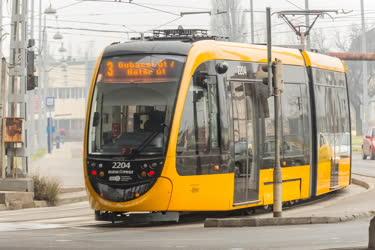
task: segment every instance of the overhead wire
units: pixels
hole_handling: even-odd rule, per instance
[[[287,2],[297,8],[302,10],[306,10],[305,9],[301,7],[289,0],[284,0]]]
[[[83,28],[67,27],[63,27],[49,26],[45,26],[49,29],[55,29],[72,30],[76,30],[85,31],[96,32],[113,33],[138,33],[140,32],[132,31],[114,30],[112,30],[97,29],[87,28]]]
[[[139,4],[134,2],[128,1],[130,2],[123,2],[121,1],[115,2],[107,0],[83,0],[81,1],[88,2],[108,2],[115,3],[128,4],[133,5],[144,8],[153,10],[164,13],[177,16],[180,16],[180,14],[165,10],[158,8],[152,7],[148,5]]]
[[[158,29],[162,27],[172,23],[182,18],[182,16],[181,16],[177,18],[176,18],[165,23],[155,27],[149,30],[146,31],[148,31]]]

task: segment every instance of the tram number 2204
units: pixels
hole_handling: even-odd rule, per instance
[[[126,169],[124,168],[130,169],[131,167],[130,162],[112,162],[112,169]]]
[[[243,76],[247,75],[247,71],[246,66],[240,65],[241,66],[237,66],[237,73],[239,76]]]

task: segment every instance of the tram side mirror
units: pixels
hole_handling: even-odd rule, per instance
[[[225,74],[227,72],[228,68],[228,64],[224,62],[220,62],[215,65],[215,69],[218,74]]]
[[[93,125],[92,123],[93,127],[97,127],[99,124],[100,116],[99,112],[94,112],[93,117]]]

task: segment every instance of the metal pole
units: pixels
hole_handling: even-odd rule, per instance
[[[232,22],[232,16],[230,12],[229,4],[230,0],[226,0],[225,2],[226,12],[228,20],[228,31],[227,31],[228,33],[229,41],[233,41],[233,34],[232,27],[233,29]]]
[[[274,122],[275,126],[275,162],[273,174],[273,217],[282,217],[282,172],[280,162],[280,143],[279,128],[280,126],[279,113],[280,92],[279,87],[275,84],[274,88],[272,92],[274,96],[274,100],[275,120]],[[266,8],[267,22],[267,46],[268,68],[268,85],[272,91],[272,85],[273,81],[272,80],[273,76],[272,69],[272,43],[271,34],[272,36],[271,27],[271,12],[270,8]]]
[[[48,94],[49,83],[47,67],[49,62],[48,59],[48,47],[47,34],[46,15],[44,15],[43,34],[43,96],[43,102],[45,103],[47,98]],[[48,111],[45,104],[43,108],[44,112],[42,113],[45,115],[44,118],[47,122],[43,128],[47,128],[48,133],[46,138],[48,153],[52,153],[53,148],[52,145],[53,140],[52,131],[52,125],[51,110],[48,116]]]
[[[304,32],[301,32],[300,37],[301,42],[301,46],[302,50],[306,50],[307,49],[306,44],[306,36]]]
[[[41,107],[40,106],[38,117],[38,127],[37,131],[38,137],[38,144],[39,148],[46,148],[47,146],[45,137],[46,133],[46,116],[44,112],[44,93],[43,89],[44,87],[44,74],[43,49],[44,44],[43,41],[42,16],[43,15],[42,10],[42,0],[39,0],[38,27],[38,76],[39,74],[38,85],[39,85],[37,90],[39,95]]]
[[[0,0],[0,58],[4,57],[3,56],[2,45],[3,36],[2,38],[3,34],[3,21],[2,23],[3,19],[3,2],[4,1]]]
[[[267,52],[268,70],[268,85],[270,94],[274,93],[273,92],[272,85],[272,42],[271,23],[271,14],[269,6],[267,9],[266,7],[266,13],[267,31]]]
[[[250,20],[251,36],[251,43],[253,44],[255,43],[254,32],[254,13],[253,4],[253,0],[250,0]]]
[[[35,140],[36,136],[35,129],[35,119],[34,106],[35,94],[35,90],[32,90],[27,93],[27,100],[28,106],[27,104],[28,109],[27,111],[29,120],[28,123],[28,131],[33,131],[33,133],[28,133],[28,145],[29,153],[34,153],[35,147]],[[30,29],[29,38],[30,40],[34,40],[34,9],[35,5],[34,0],[31,0],[30,13]],[[30,50],[34,51],[34,47],[31,47]]]
[[[310,50],[311,46],[310,40],[310,36],[307,36],[306,39],[306,44],[304,50]],[[309,15],[306,15],[305,17],[305,21],[306,27],[309,27],[310,25]],[[308,11],[309,9],[309,0],[305,0],[305,10]]]
[[[7,72],[6,65],[6,61],[5,57],[1,57],[1,67],[0,88],[0,170],[1,178],[5,178],[5,147],[3,135],[4,121],[3,119],[5,115],[5,109],[6,89],[6,78]]]
[[[3,17],[3,2],[4,1],[0,0],[0,53],[1,63],[0,90],[0,172],[1,178],[5,178],[5,171],[4,156],[5,152],[4,147],[5,147],[3,139],[3,119],[5,115],[5,96],[6,98],[5,90],[6,82],[5,84],[6,76],[6,68],[4,70],[4,66],[6,67],[6,62],[4,56],[3,58],[2,45],[3,25],[2,21]]]
[[[363,134],[364,134],[367,128],[368,114],[369,114],[368,109],[368,81],[367,62],[363,60],[362,65],[362,74],[363,94],[363,101],[362,105],[363,109],[362,114],[363,114],[362,121],[362,130]],[[366,39],[367,41],[366,34],[365,19],[364,12],[364,0],[360,0],[361,8],[361,21],[362,29],[361,50],[362,54],[367,52],[367,48]]]
[[[9,117],[18,117],[23,118],[25,126],[23,127],[27,128],[27,104],[25,100],[26,90],[26,69],[27,47],[27,24],[28,2],[27,0],[13,0],[12,4],[11,31],[10,44],[9,69],[9,86],[7,95],[8,97],[8,113]],[[27,137],[27,129],[23,129],[23,134],[25,135],[23,143],[21,145],[11,142],[7,148],[7,174],[10,175],[15,173],[15,157],[22,157],[22,166],[23,174],[27,174],[28,168],[27,148],[28,144]]]

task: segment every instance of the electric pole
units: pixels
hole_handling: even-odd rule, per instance
[[[28,133],[27,136],[28,145],[29,153],[34,153],[35,145],[35,118],[34,111],[35,91],[33,90],[28,92],[26,97],[28,105],[27,105],[28,125],[28,131],[33,131],[32,133]],[[34,58],[34,47],[35,42],[34,37],[34,0],[31,0],[30,11],[30,23],[29,38],[28,49],[32,52]],[[33,58],[32,58],[33,61],[35,59]]]
[[[4,1],[0,0],[0,56],[2,59],[3,55],[2,47],[3,33],[3,21],[2,23],[3,15],[3,2]]]
[[[253,0],[250,0],[250,21],[251,37],[251,43],[254,44],[254,15]]]
[[[311,46],[310,40],[310,36],[307,36],[306,39],[306,49],[309,50],[310,50]],[[305,17],[305,21],[306,27],[309,27],[310,25],[310,20],[309,15],[306,15]],[[305,0],[305,11],[309,11],[309,0]]]
[[[4,178],[4,171],[5,167],[4,160],[4,153],[5,155],[4,146],[5,148],[3,137],[3,123],[5,104],[5,90],[6,82],[5,84],[6,74],[6,68],[3,67],[4,64],[6,66],[5,58],[3,56],[2,47],[3,31],[2,33],[3,27],[2,23],[3,13],[3,2],[4,1],[0,0],[0,57],[1,61],[0,82],[0,178]]]
[[[276,59],[273,63],[272,54],[272,47],[271,14],[271,10],[268,6],[266,9],[267,37],[267,59],[268,65],[267,69],[268,73],[268,85],[270,93],[274,96],[274,115],[275,137],[275,159],[273,173],[273,217],[282,217],[282,172],[280,154],[280,109],[281,87],[278,81],[280,78],[280,73],[281,61]]]
[[[27,47],[27,24],[28,4],[28,0],[13,0],[12,2],[11,29],[10,45],[9,68],[9,83],[7,97],[8,95],[8,115],[11,119],[18,118],[22,119],[24,125],[22,129],[23,142],[11,141],[7,142],[7,175],[10,176],[16,174],[17,163],[16,158],[22,158],[22,170],[23,174],[27,174],[28,170],[27,133],[27,112],[26,93],[27,77],[26,73]]]
[[[362,65],[362,77],[363,93],[362,114],[362,129],[364,135],[365,133],[367,128],[368,114],[369,114],[368,109],[368,81],[367,62],[363,60]],[[361,10],[361,25],[362,33],[361,46],[361,50],[362,54],[367,52],[366,29],[365,25],[364,6],[364,0],[360,0]]]

